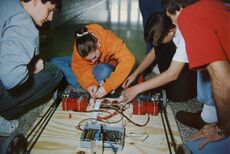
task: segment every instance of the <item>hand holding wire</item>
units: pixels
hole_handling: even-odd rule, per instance
[[[102,86],[100,86],[95,93],[95,97],[97,98],[101,98],[104,97],[107,93],[104,87]]]
[[[129,102],[133,100],[138,94],[138,91],[137,86],[132,86],[134,87],[131,87],[125,90],[124,95],[124,100],[125,102]]]
[[[95,95],[98,90],[97,86],[94,85],[89,87],[88,86],[87,90],[91,96],[92,98],[96,98],[96,95]]]

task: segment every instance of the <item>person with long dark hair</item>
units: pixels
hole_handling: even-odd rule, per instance
[[[101,26],[97,24],[90,24],[85,26],[78,29],[75,35],[74,49],[72,57],[71,67],[73,72],[76,76],[75,82],[77,82],[94,98],[101,98],[119,87],[129,74],[135,62],[135,59],[131,52],[122,40],[118,37],[110,30],[105,29]],[[98,82],[103,81],[103,84]]]

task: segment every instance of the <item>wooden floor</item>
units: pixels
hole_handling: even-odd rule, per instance
[[[63,111],[61,105],[59,106],[48,123],[31,152],[33,154],[45,154],[49,153],[62,154],[75,154],[83,151],[86,153],[90,153],[90,149],[80,147],[80,138],[82,131],[76,129],[76,127],[81,120],[92,117],[92,113],[87,113],[68,111]],[[149,122],[146,126],[142,127],[136,126],[125,119],[121,122],[126,123],[126,132],[125,143],[124,147],[122,151],[118,152],[118,154],[154,154],[166,154],[170,153],[165,134],[162,121],[160,113],[158,116],[152,116]],[[178,145],[182,143],[178,128],[173,115],[172,110],[170,106],[167,106],[167,111],[169,123],[176,143]],[[137,123],[141,124],[145,123],[147,119],[147,115],[132,115],[132,107],[130,107],[126,113],[131,119]],[[105,149],[104,154],[108,154],[113,153],[112,151]],[[144,141],[141,141],[146,137],[146,135],[150,136]],[[172,153],[175,153],[172,146],[171,145]],[[46,107],[43,114],[44,114],[47,109]],[[117,119],[118,117],[122,115],[118,115]]]

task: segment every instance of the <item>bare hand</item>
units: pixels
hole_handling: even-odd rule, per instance
[[[209,125],[205,125],[204,127],[194,134],[193,134],[191,138],[192,140],[193,141],[204,138],[202,145],[201,143],[198,147],[200,150],[205,147],[205,145],[211,142],[213,142],[224,139],[225,137],[221,135],[218,134],[218,129],[219,129],[217,125],[218,124],[207,124]]]
[[[138,94],[139,93],[138,90],[138,86],[135,86],[131,87],[125,90],[124,95],[124,100],[125,102],[129,102],[133,100]]]
[[[104,97],[107,93],[103,86],[100,86],[95,94],[96,98],[100,98]]]
[[[92,98],[96,98],[96,96],[95,95],[98,89],[97,86],[94,85],[89,87],[88,86],[87,90],[91,96]]]
[[[40,57],[35,63],[34,69],[33,73],[35,74],[43,70],[44,68],[44,62]]]
[[[127,89],[130,84],[136,79],[136,75],[134,73],[128,77],[124,82],[122,85],[123,88],[126,89]]]

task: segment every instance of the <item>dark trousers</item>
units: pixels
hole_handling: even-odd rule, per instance
[[[187,101],[188,99],[195,98],[197,95],[197,72],[192,70],[189,70],[189,68],[188,64],[185,64],[185,65],[177,80],[173,81],[169,83],[162,87],[166,90],[167,96],[170,100],[177,102],[183,101]],[[171,42],[167,44],[163,44],[155,48],[156,57],[156,61],[158,65],[159,69],[161,73],[167,70],[169,67],[176,50],[176,47],[174,43],[172,42]]]
[[[39,104],[35,105],[35,101],[37,101],[43,97],[48,95],[50,93],[55,89],[62,79],[63,76],[60,70],[54,65],[50,63],[45,63],[45,68],[41,72],[31,75],[29,79],[22,85],[10,90],[6,90],[3,86],[0,86],[0,115],[6,119],[9,120],[16,118],[20,115],[22,114],[29,109]]]

